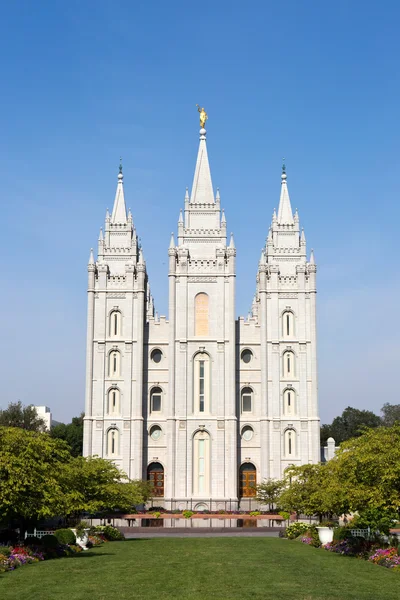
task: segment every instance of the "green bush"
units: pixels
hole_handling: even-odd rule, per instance
[[[348,526],[336,527],[334,530],[333,541],[336,542],[348,539],[353,537],[351,533],[351,527],[347,525]]]
[[[121,541],[125,539],[125,536],[116,528],[110,525],[106,525],[102,530],[102,532],[105,537],[108,541]]]
[[[10,556],[11,552],[11,548],[8,546],[0,546],[0,555],[2,555],[8,557]]]
[[[189,510],[184,510],[182,513],[183,517],[187,519],[190,519],[193,514],[194,514],[193,511]]]
[[[25,545],[28,546],[41,546],[42,544],[42,539],[34,536],[28,536],[25,540]]]
[[[58,529],[60,530],[56,530],[54,534],[60,544],[69,545],[74,545],[76,542],[76,537],[74,533],[71,529]]]
[[[286,528],[286,537],[290,539],[294,539],[298,537],[299,535],[303,534],[307,533],[305,532],[311,527],[308,524],[300,522],[294,522]]]
[[[42,544],[45,548],[54,549],[52,548],[56,548],[60,545],[59,544],[57,537],[54,535],[49,534],[42,537]]]
[[[305,537],[311,538],[312,542],[311,541],[310,545],[317,548],[321,546],[321,542],[320,541],[318,532],[317,527],[316,525],[310,525],[305,535]]]

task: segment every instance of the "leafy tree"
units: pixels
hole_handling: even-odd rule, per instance
[[[309,464],[298,466],[290,466],[285,471],[285,475],[286,485],[278,500],[279,506],[291,512],[294,511],[299,514],[312,515],[318,515],[321,519],[324,515],[331,517],[335,514],[340,514],[347,512],[348,506],[347,500],[335,474],[335,466],[331,460],[327,465],[315,464]]]
[[[149,483],[141,480],[129,481],[124,473],[117,468],[113,462],[97,457],[77,457],[64,465],[61,474],[62,485],[64,489],[63,505],[63,514],[77,516],[83,512],[96,513],[102,513],[118,510],[127,511],[131,510],[137,505],[141,504],[151,497],[152,489]]]
[[[52,427],[50,433],[51,437],[65,440],[69,445],[71,449],[71,454],[76,457],[82,455],[83,447],[83,426],[84,412],[78,417],[74,417],[71,423],[67,424],[60,423]]]
[[[45,431],[45,423],[43,419],[39,417],[35,408],[33,405],[23,406],[20,400],[16,403],[9,403],[8,408],[0,411],[0,426],[9,427],[16,427],[31,431]]]
[[[334,459],[328,462],[327,466],[332,465],[337,484],[341,486],[348,499],[349,509],[353,512],[367,509],[396,510],[400,507],[400,424],[396,423],[393,427],[381,427],[373,429],[366,429],[361,436],[347,441],[342,444]]]
[[[54,440],[44,433],[23,430],[17,427],[0,427],[0,513],[5,520],[17,520],[23,529],[27,522],[58,515],[62,508],[61,503],[63,491],[59,476],[60,472],[60,466],[68,463],[71,459],[70,451],[66,443],[60,440]]]
[[[151,496],[151,488],[147,482],[131,481],[110,461],[96,457],[72,457],[68,444],[63,440],[52,438],[46,433],[28,431],[18,428],[0,427],[0,514],[5,521],[16,520],[23,531],[28,522],[36,522],[40,519],[61,515],[77,515],[83,512],[106,512],[119,509],[130,510],[136,505],[144,502]]]
[[[336,417],[333,421],[331,425],[323,425],[321,428],[321,443],[325,446],[328,437],[333,437],[338,445],[342,443],[342,442],[361,435],[364,427],[373,428],[381,426],[382,422],[381,418],[371,411],[365,410],[361,410],[350,407],[347,407],[343,412],[341,416]]]
[[[393,426],[396,422],[400,422],[400,404],[393,405],[389,403],[385,403],[381,409],[382,415],[382,422],[384,426],[389,427]]]
[[[269,478],[265,480],[257,486],[257,499],[260,503],[265,505],[268,504],[270,509],[277,504],[278,499],[283,490],[285,486],[285,482],[282,480],[277,480]]]

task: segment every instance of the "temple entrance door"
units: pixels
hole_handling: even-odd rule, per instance
[[[154,488],[154,497],[164,497],[164,470],[163,466],[159,463],[153,462],[148,466],[147,471],[147,478],[152,484]]]
[[[257,476],[256,467],[251,463],[245,463],[240,467],[239,476],[239,498],[248,498],[256,496],[256,484]]]

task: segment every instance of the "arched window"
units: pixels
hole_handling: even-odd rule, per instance
[[[295,391],[291,388],[284,390],[283,395],[283,410],[284,414],[290,416],[295,414],[296,412],[296,396]]]
[[[200,496],[209,496],[210,492],[210,435],[205,431],[198,431],[193,438],[194,447],[193,448],[193,494]]]
[[[256,494],[256,488],[257,478],[256,467],[251,463],[245,463],[241,465],[239,472],[239,497],[254,497]]]
[[[159,497],[164,497],[164,469],[162,465],[157,462],[153,462],[148,466],[147,471],[147,477],[148,481],[152,484],[153,488],[153,495]]]
[[[118,388],[111,388],[108,393],[108,397],[107,412],[110,415],[118,415],[120,412],[120,392]]]
[[[194,359],[194,412],[201,412],[199,413],[209,412],[210,408],[210,359],[207,353],[197,353]]]
[[[241,433],[241,437],[244,441],[248,442],[249,441],[253,438],[254,432],[253,428],[249,425],[246,425],[242,428]]]
[[[282,318],[282,327],[283,337],[290,338],[294,337],[294,317],[293,312],[288,310],[283,313]]]
[[[108,430],[107,435],[107,456],[111,457],[120,455],[119,454],[119,432],[117,428],[112,428]]]
[[[160,426],[158,425],[153,425],[150,429],[149,434],[151,438],[153,441],[157,441],[161,438],[162,434],[162,430]]]
[[[151,389],[150,396],[150,413],[159,412],[161,412],[162,408],[162,392],[161,388],[157,387],[155,387]]]
[[[253,392],[252,388],[248,387],[246,387],[242,389],[241,394],[241,412],[243,413],[247,413],[252,412],[253,406]]]
[[[209,296],[205,293],[198,293],[195,298],[195,336],[209,336]]]
[[[294,353],[290,351],[286,351],[283,355],[283,376],[289,378],[293,378],[295,375],[295,366]]]
[[[287,429],[284,434],[284,438],[285,454],[286,457],[294,457],[296,454],[296,432],[292,429]]]
[[[112,377],[118,377],[120,374],[120,355],[119,351],[115,350],[114,350],[110,352],[109,357],[109,376]]]
[[[121,314],[119,310],[114,310],[110,313],[109,320],[109,333],[110,337],[117,337],[121,335]]]

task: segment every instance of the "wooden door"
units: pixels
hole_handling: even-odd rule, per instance
[[[153,486],[154,490],[153,495],[157,497],[164,497],[164,469],[160,466],[156,466],[152,468],[151,464],[148,469],[148,480]]]
[[[241,469],[240,474],[240,487],[239,491],[240,497],[254,497],[256,494],[256,471],[254,467],[251,469]]]

